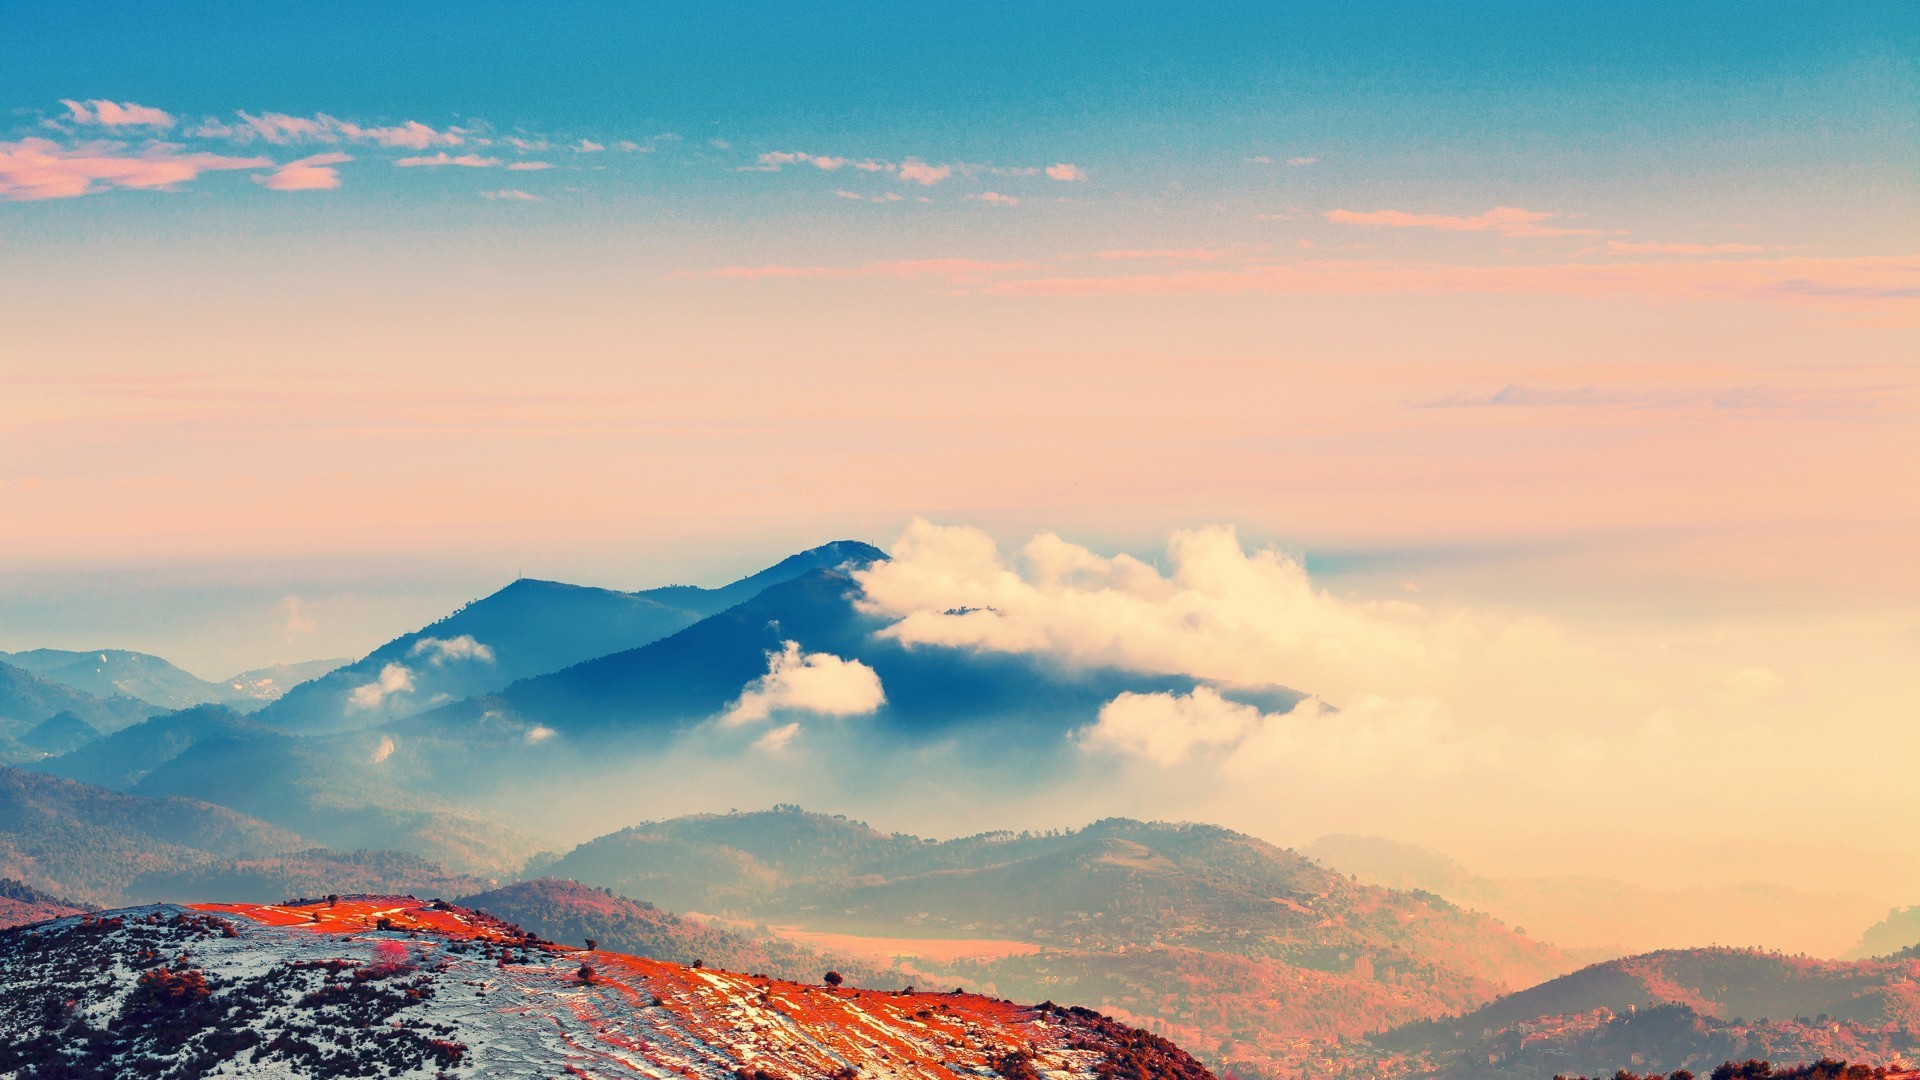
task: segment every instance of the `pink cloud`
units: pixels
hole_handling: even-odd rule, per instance
[[[437,131],[429,126],[416,121],[408,121],[396,127],[363,128],[352,124],[343,125],[350,138],[367,140],[386,147],[421,149],[437,145],[460,145],[464,140],[464,132],[459,129]]]
[[[500,164],[501,159],[481,156],[471,153],[455,156],[451,156],[442,151],[430,156],[403,157],[393,163],[399,167],[433,167],[452,166],[478,168],[487,168]]]
[[[1047,167],[1044,171],[1045,175],[1054,180],[1068,182],[1086,180],[1086,172],[1076,165],[1068,163],[1058,163]]]
[[[725,267],[712,270],[684,272],[676,276],[694,278],[745,280],[784,279],[827,279],[834,280],[888,278],[938,278],[953,282],[977,282],[999,274],[1034,268],[1034,264],[1027,262],[998,262],[961,258],[884,261],[848,267],[778,265]]]
[[[171,128],[176,122],[172,115],[160,109],[129,102],[116,103],[109,100],[97,99],[85,101],[62,99],[61,103],[69,109],[70,119],[75,123],[110,127],[131,126],[149,126],[164,129]]]
[[[265,158],[241,158],[208,153],[180,153],[177,147],[158,146],[130,155],[120,143],[93,143],[66,148],[46,139],[31,137],[10,143],[0,142],[0,200],[29,201],[82,196],[109,187],[141,189],[164,189],[193,180],[204,171],[247,170],[271,167],[274,162]]]
[[[506,165],[507,171],[538,171],[550,169],[555,167],[551,163],[543,161],[521,161]]]
[[[338,170],[332,166],[353,160],[350,154],[328,152],[293,161],[281,166],[262,180],[263,185],[274,191],[327,190],[338,188],[340,184]]]
[[[1118,249],[1095,252],[1093,258],[1104,261],[1153,260],[1174,260],[1217,261],[1231,256],[1234,252],[1225,248],[1188,248],[1184,249]]]
[[[540,197],[522,190],[514,189],[504,189],[500,190],[480,192],[481,197],[489,200],[510,201],[544,201]]]
[[[951,176],[953,172],[952,167],[945,165],[932,165],[915,158],[910,158],[898,165],[897,174],[901,180],[914,182],[926,186],[937,184]]]
[[[1669,301],[1723,301],[1920,310],[1920,256],[1813,258],[1550,264],[1519,266],[1459,266],[1365,262],[1262,263],[1233,268],[1155,274],[1009,279],[988,283],[982,292],[1010,296],[1153,296],[1285,294],[1302,295],[1483,294],[1550,295],[1593,298],[1626,296]]]
[[[1017,197],[993,191],[986,191],[980,193],[966,195],[965,199],[996,205],[1009,207],[1018,205],[1020,201]]]
[[[1325,219],[1332,223],[1401,228],[1421,228],[1455,232],[1488,232],[1511,237],[1543,237],[1603,235],[1603,230],[1562,228],[1540,224],[1561,215],[1512,207],[1499,206],[1472,217],[1412,213],[1398,210],[1359,212],[1338,209],[1326,212]]]
[[[1737,254],[1756,253],[1769,250],[1764,246],[1735,243],[1726,243],[1714,245],[1687,243],[1634,242],[1609,241],[1607,245],[1608,252],[1612,254],[1661,254],[1684,255]]]

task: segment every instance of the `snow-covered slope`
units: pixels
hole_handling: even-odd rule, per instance
[[[1000,1077],[1006,1080],[1212,1080],[1204,1067],[1169,1043],[1084,1010],[1021,1006],[965,993],[914,993],[806,985],[547,944],[486,915],[409,898],[359,898],[278,905],[154,906],[64,919],[0,933],[0,1076],[256,1076],[667,1077],[756,1080]]]

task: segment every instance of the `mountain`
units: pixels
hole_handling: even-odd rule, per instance
[[[1855,942],[1859,927],[1883,906],[1862,895],[1817,893],[1769,883],[1692,887],[1655,888],[1598,876],[1496,878],[1474,873],[1452,858],[1429,849],[1377,837],[1334,835],[1318,839],[1304,853],[1338,870],[1356,874],[1362,880],[1395,888],[1426,890],[1489,913],[1532,934],[1594,959],[1709,942],[1836,956]]]
[[[769,936],[754,937],[666,912],[647,902],[631,900],[607,890],[545,877],[462,898],[457,903],[507,920],[554,942],[579,945],[591,937],[602,948],[652,959],[758,973],[792,981],[812,981],[829,969],[839,971],[850,984],[875,988],[897,987],[903,982],[900,973],[844,956],[831,956]]]
[[[263,705],[278,699],[295,686],[316,678],[351,662],[348,658],[330,658],[310,661],[279,663],[238,673],[225,680],[222,685],[231,690],[231,695],[223,700],[237,709],[245,709],[252,701]]]
[[[213,705],[166,713],[30,767],[41,772],[144,796],[201,798],[279,825],[339,850],[407,850],[490,880],[516,870],[539,845],[492,819],[423,794],[402,789],[372,765],[379,746],[360,734],[328,739],[303,739],[285,735],[225,706]],[[138,895],[191,895],[205,891],[180,886],[165,892]],[[235,895],[237,877],[203,879],[225,883],[224,894]]]
[[[692,755],[712,753],[723,765],[746,757],[763,729],[799,730],[777,704],[746,728],[713,721],[779,663],[828,663],[882,685],[868,714],[810,724],[802,741],[842,739],[845,753],[818,753],[813,782],[864,786],[888,754],[902,755],[903,767],[924,768],[929,746],[942,746],[942,770],[963,760],[993,769],[997,784],[1017,775],[1038,778],[1077,753],[1068,733],[1095,720],[1102,706],[1122,692],[1192,691],[1194,679],[1062,666],[1041,658],[942,648],[909,648],[875,633],[885,622],[859,610],[857,583],[844,571],[809,564],[881,554],[843,541],[809,553],[698,601],[713,607],[757,587],[757,594],[657,641],[516,682],[492,693],[356,730],[204,739],[161,762],[156,754],[133,758],[141,794],[201,797],[287,827],[335,849],[392,848],[414,852],[454,871],[492,878],[515,874],[524,858],[550,843],[505,826],[506,821],[553,828],[554,805],[568,800],[578,837],[618,823],[620,800],[590,800],[596,782],[629,786],[677,779],[662,748],[684,737]],[[285,731],[288,711],[353,671],[348,668],[294,692],[252,719]],[[493,598],[440,625],[447,630],[475,630],[481,612],[497,641],[511,621]],[[1279,709],[1300,699],[1292,691],[1224,689],[1224,695]],[[113,754],[121,742],[85,750],[47,768],[70,773]],[[625,593],[591,596],[588,606],[632,600]],[[103,783],[131,773],[85,772]],[[462,633],[470,654],[487,642]],[[534,638],[543,616],[517,632]],[[766,581],[797,570],[800,576],[760,588]],[[506,667],[502,651],[487,668]]]
[[[76,903],[33,888],[22,882],[9,878],[0,878],[0,929],[29,924],[83,912],[87,908]]]
[[[17,665],[0,662],[0,735],[16,739],[39,724],[61,713],[67,713],[101,732],[115,731],[145,718],[158,710],[147,702],[123,695],[102,698],[43,677]]]
[[[492,879],[513,875],[543,846],[540,841],[493,816],[412,788],[381,767],[392,750],[391,739],[376,732],[317,739],[281,735],[217,738],[200,742],[149,772],[130,790],[144,796],[202,798],[285,827],[336,850],[395,849],[410,852],[456,872]]]
[[[47,754],[58,755],[67,753],[102,738],[100,732],[84,720],[70,712],[63,711],[43,721],[20,736],[18,740],[23,745]]]
[[[363,897],[272,907],[227,904],[123,910],[0,933],[0,1075],[36,1077],[267,1075],[294,1077],[458,1075],[477,1078],[674,1076],[760,1080],[875,1077],[939,1080],[960,1076],[1028,1080],[1212,1080],[1205,1067],[1170,1043],[1083,1009],[1025,1007],[976,995],[874,991],[776,980],[604,952],[572,950],[538,941],[509,925],[448,905],[397,897]]]
[[[45,679],[97,697],[128,696],[161,708],[174,709],[223,700],[232,695],[225,687],[190,674],[158,656],[126,650],[110,649],[79,651],[51,649],[39,649],[14,653],[0,653],[0,660],[29,671]]]
[[[1465,1015],[1412,1025],[1372,1038],[1365,1047],[1354,1047],[1346,1065],[1375,1076],[1545,1077],[1576,1072],[1604,1076],[1620,1068],[1705,1071],[1721,1061],[1754,1058],[1801,1063],[1835,1056],[1870,1065],[1898,1065],[1920,1048],[1920,953],[1859,962],[1817,960],[1756,950],[1718,948],[1660,951],[1599,964],[1506,997]]]
[[[147,799],[16,768],[0,767],[0,876],[15,878],[37,889],[99,904],[125,900],[127,887],[143,873],[205,865],[221,859],[310,848],[312,844],[297,835],[220,806],[185,798]]]
[[[97,904],[188,898],[213,894],[260,901],[345,890],[457,895],[488,887],[492,880],[450,872],[414,855],[388,850],[328,851],[297,834],[223,807],[188,798],[148,798],[18,769],[0,768],[0,877],[17,879],[35,889]]]
[[[1210,1061],[1243,1074],[1301,1075],[1305,1050],[1419,1019],[1476,1008],[1509,991],[1561,973],[1569,966],[1555,949],[1435,897],[1358,884],[1292,852],[1216,827],[1109,820],[1079,830],[1038,834],[994,833],[943,842],[877,831],[858,822],[788,809],[760,813],[698,816],[637,826],[580,845],[546,871],[687,910],[763,923],[796,940],[866,956],[909,955],[912,969],[930,979],[1090,1006],[1180,1039]]]
[[[665,638],[772,585],[823,567],[860,564],[886,556],[877,549],[854,541],[837,541],[785,559],[775,566],[719,589],[677,586],[632,593],[524,578],[418,631],[394,639],[363,658],[292,689],[259,714],[261,720],[290,733],[316,733],[369,727],[451,701],[492,693],[512,683]]]
[[[253,903],[273,903],[289,898],[337,893],[406,893],[427,896],[454,896],[486,887],[489,883],[472,877],[453,873],[411,854],[382,850],[333,851],[321,848],[288,853],[217,860],[179,869],[150,871],[135,879],[125,891],[134,898],[175,900],[215,894]]]
[[[1877,956],[1883,956],[1920,945],[1920,905],[1890,910],[1885,917],[1867,928],[1861,935],[1858,941],[1844,956],[1848,959],[1862,959]]]
[[[768,674],[770,659],[794,641],[803,653],[822,653],[866,665],[877,677],[886,698],[869,719],[876,733],[921,740],[964,728],[973,742],[992,746],[991,734],[1056,737],[1095,720],[1100,708],[1121,692],[1190,692],[1198,683],[1189,677],[1146,675],[1112,669],[1073,669],[1041,657],[926,646],[910,647],[878,634],[888,621],[858,609],[859,585],[843,570],[817,569],[763,590],[751,599],[662,640],[514,684],[496,696],[445,711],[453,717],[500,709],[564,735],[622,733],[658,740],[715,718],[754,680]],[[1261,705],[1288,707],[1302,696],[1278,687],[1257,693]],[[1228,697],[1245,697],[1246,691],[1226,690]],[[1031,758],[1032,746],[1017,744]]]
[[[218,739],[240,740],[269,737],[277,733],[223,705],[207,705],[160,714],[33,766],[35,770],[121,791],[129,790],[148,774],[194,746]]]

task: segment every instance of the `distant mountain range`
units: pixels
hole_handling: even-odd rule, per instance
[[[15,768],[0,767],[0,879],[11,879],[44,897],[13,896],[17,903],[108,904],[220,894],[238,899],[263,901],[346,890],[415,891],[430,895],[456,895],[489,886],[487,880],[453,874],[410,854],[391,851],[331,851],[301,836],[225,807],[187,798],[148,798]]]
[[[940,745],[950,761],[1042,778],[1076,751],[1067,735],[1094,722],[1103,706],[1121,693],[1191,692],[1195,679],[1110,669],[1075,669],[1040,658],[952,648],[908,647],[878,633],[885,621],[862,610],[854,571],[886,555],[869,545],[841,541],[810,550],[720,589],[673,586],[633,594],[522,581],[299,688],[248,718],[203,709],[159,718],[36,767],[145,795],[202,797],[284,826],[336,849],[389,848],[413,851],[454,871],[492,877],[515,873],[543,842],[505,823],[509,807],[538,805],[543,787],[575,788],[583,774],[613,773],[624,783],[659,767],[661,749],[695,735],[715,753],[739,756],[757,736],[851,739],[859,749],[822,755],[822,769],[843,771],[842,783],[862,784],[878,755]],[[871,681],[872,699],[848,716],[826,717],[770,699],[753,724],[735,728],[721,719],[748,694],[767,685],[782,664],[827,664]],[[1229,698],[1283,711],[1302,697],[1284,687],[1220,689]],[[410,713],[458,692],[475,695]],[[522,672],[558,664],[569,665],[506,682]]]
[[[244,672],[219,682],[201,679],[158,656],[127,650],[105,649],[83,651],[38,649],[13,653],[0,653],[0,661],[29,671],[47,680],[100,698],[130,697],[167,710],[217,703],[245,709],[270,702],[296,684],[325,673],[345,661],[323,660],[280,664]]]
[[[819,569],[863,564],[886,556],[876,548],[853,541],[836,541],[790,557],[774,566],[718,589],[673,586],[631,593],[531,579],[520,579],[420,630],[396,638],[362,658],[292,690],[261,712],[260,720],[289,733],[319,733],[369,727],[453,701],[491,693],[515,682],[658,641],[751,597],[766,588]]]
[[[118,730],[148,717],[158,710],[147,702],[123,695],[102,698],[41,676],[16,665],[0,662],[0,763],[45,757],[47,753],[26,741],[59,732],[62,739],[76,732],[106,732]],[[57,718],[58,722],[45,729],[41,726]]]
[[[1885,917],[1868,927],[1862,934],[1860,940],[1844,955],[1849,959],[1861,959],[1886,955],[1920,946],[1920,904],[1889,911]]]
[[[1658,889],[1600,876],[1497,878],[1476,874],[1446,855],[1417,846],[1376,837],[1338,835],[1321,838],[1304,851],[1330,866],[1389,887],[1427,890],[1494,915],[1535,935],[1596,958],[1705,943],[1757,946],[1825,956],[1838,955],[1856,942],[1860,928],[1885,908],[1880,902],[1855,894],[1818,893],[1767,883]],[[1920,940],[1920,919],[1916,919],[1913,938],[1878,950],[1885,953]]]

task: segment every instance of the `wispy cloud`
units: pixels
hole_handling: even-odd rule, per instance
[[[65,147],[44,138],[30,137],[14,142],[0,142],[0,201],[30,201],[75,197],[114,187],[138,189],[166,189],[192,180],[207,171],[260,169],[274,166],[270,159],[182,151],[178,146],[158,145],[133,153],[120,143],[98,142]]]
[[[514,162],[506,166],[508,171],[541,171],[551,169],[555,167],[551,162],[534,160]]]
[[[994,191],[985,191],[964,196],[969,200],[995,205],[1010,207],[1018,205],[1020,201],[1018,197],[1013,196]]]
[[[903,196],[891,191],[874,194],[865,194],[844,189],[834,189],[833,194],[844,199],[858,201],[885,203],[904,201]]]
[[[1487,232],[1509,237],[1551,237],[1604,235],[1604,230],[1550,226],[1542,223],[1558,218],[1559,214],[1513,207],[1497,206],[1479,215],[1459,216],[1418,213],[1390,209],[1361,212],[1339,209],[1326,212],[1325,217],[1331,223],[1381,227],[1429,229],[1452,232]]]
[[[489,200],[533,202],[545,201],[540,197],[520,189],[500,189],[502,190],[484,191],[480,193],[481,197]]]
[[[111,127],[142,126],[158,128],[163,130],[172,128],[176,122],[175,117],[163,110],[130,102],[116,103],[110,100],[98,99],[83,101],[62,98],[61,103],[68,109],[70,121],[79,124]]]
[[[1468,409],[1501,408],[1668,410],[1761,411],[1797,410],[1850,411],[1873,407],[1876,387],[1847,392],[1823,391],[1818,393],[1753,386],[1720,388],[1667,389],[1640,389],[1590,386],[1572,387],[1549,387],[1509,384],[1491,392],[1450,395],[1409,404],[1417,409]]]
[[[412,120],[389,126],[367,126],[321,113],[308,117],[277,113],[252,114],[239,110],[237,122],[209,119],[187,132],[197,137],[246,141],[259,140],[274,144],[362,142],[385,147],[421,150],[436,146],[457,146],[467,141],[469,134],[465,129],[454,127],[440,129]]]
[[[758,156],[755,166],[751,167],[754,171],[778,171],[787,165],[804,164],[823,171],[834,171],[847,168],[870,172],[893,172],[899,167],[894,163],[867,159],[858,159],[829,155],[819,155],[794,151],[764,152]]]
[[[453,166],[475,168],[489,168],[501,164],[501,158],[486,157],[473,153],[451,156],[442,151],[431,155],[405,157],[395,160],[394,164],[399,167],[438,167]]]
[[[741,171],[779,172],[790,166],[802,165],[829,172],[847,169],[890,175],[901,181],[931,187],[954,177],[978,177],[987,176],[1017,178],[1045,177],[1058,181],[1078,182],[1086,179],[1086,172],[1075,164],[1061,162],[1043,168],[1035,166],[1007,166],[967,162],[930,162],[913,155],[897,161],[868,157],[856,157],[788,150],[761,152],[753,165],[741,166]]]
[[[333,166],[353,160],[352,156],[341,152],[327,152],[290,162],[281,166],[261,181],[268,189],[280,191],[315,190],[330,190],[340,187],[339,171]]]

